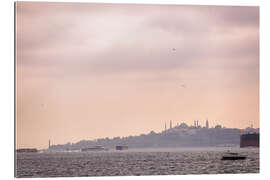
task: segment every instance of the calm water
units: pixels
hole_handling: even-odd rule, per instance
[[[222,148],[212,148],[198,149],[166,149],[130,150],[126,151],[90,152],[75,152],[41,153],[21,153],[17,154],[17,168],[16,166],[17,177],[60,177],[83,176],[110,176],[133,175],[170,175],[193,174],[205,174],[228,173],[259,173],[259,149]],[[222,156],[228,149],[232,152],[237,152],[243,155],[247,155],[247,160],[224,161],[220,160]]]

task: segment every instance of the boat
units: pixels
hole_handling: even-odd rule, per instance
[[[17,149],[16,152],[19,153],[35,153],[39,151],[35,148],[23,148],[21,149]]]
[[[243,155],[239,155],[238,153],[229,152],[227,153],[226,154],[222,156],[221,160],[245,160],[247,156]]]
[[[248,133],[246,134],[242,134],[240,137],[240,148],[249,147],[259,147],[259,133]]]
[[[118,145],[117,147],[116,145],[116,150],[128,150],[128,146],[124,145]]]
[[[91,147],[83,148],[81,150],[82,152],[93,151],[108,151],[109,149],[102,146],[93,146],[95,147]]]

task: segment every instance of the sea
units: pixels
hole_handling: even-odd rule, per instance
[[[259,173],[259,148],[242,148],[221,147],[217,148],[181,148],[143,149],[131,149],[123,151],[119,151],[113,150],[101,152],[76,152],[72,151],[58,152],[52,152],[24,153],[16,153],[16,159],[15,176],[19,178],[34,177],[73,177],[96,176],[132,176],[155,175],[174,175],[197,174],[220,174]],[[222,156],[228,152],[232,152],[247,156],[246,160],[221,160]]]

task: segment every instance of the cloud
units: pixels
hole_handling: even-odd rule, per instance
[[[18,3],[17,10],[17,52],[18,56],[17,63],[23,66],[42,67],[50,69],[58,69],[59,73],[84,75],[90,73],[108,74],[135,71],[168,71],[179,69],[192,68],[206,63],[211,67],[219,62],[223,65],[233,66],[249,64],[257,65],[259,49],[259,16],[259,7],[199,6],[123,5],[104,4],[40,3]],[[172,53],[172,47],[178,50]]]

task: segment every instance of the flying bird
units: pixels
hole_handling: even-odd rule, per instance
[[[182,88],[186,88],[186,85],[185,84],[181,84],[180,87]]]

